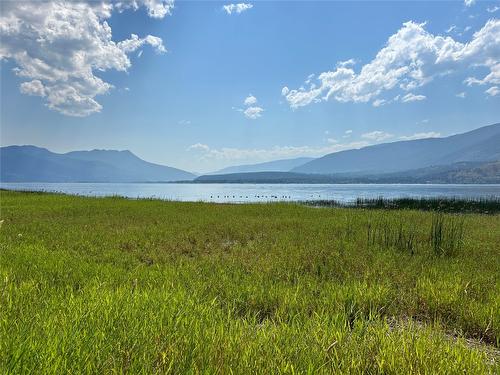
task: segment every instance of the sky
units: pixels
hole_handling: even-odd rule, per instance
[[[307,1],[255,1],[238,3],[207,1],[124,0],[83,2],[56,1],[34,2],[4,1],[0,2],[1,146],[31,144],[57,152],[97,149],[128,149],[145,160],[200,173],[213,171],[227,166],[306,156],[320,156],[333,152],[385,142],[457,134],[500,121],[500,1],[365,1]]]

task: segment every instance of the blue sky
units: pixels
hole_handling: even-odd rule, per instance
[[[383,142],[430,136],[445,136],[498,122],[500,111],[500,2],[374,2],[271,2],[265,1],[247,2],[240,13],[234,5],[231,14],[222,7],[230,2],[156,1],[159,9],[138,1],[119,7],[114,3],[104,9],[84,4],[78,10],[71,4],[57,8],[68,26],[80,31],[55,34],[44,28],[53,11],[27,6],[24,10],[3,3],[1,66],[1,145],[32,144],[58,152],[82,149],[129,149],[146,160],[199,172],[215,170],[226,166],[302,156],[319,156],[329,152]],[[41,21],[35,34],[16,29],[12,20],[18,17],[23,23],[34,22],[25,15],[31,11]],[[89,34],[83,36],[77,22],[82,22]],[[103,29],[113,34],[110,40],[102,36]]]

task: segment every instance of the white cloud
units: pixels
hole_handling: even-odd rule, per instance
[[[487,12],[492,13],[494,13],[498,11],[499,9],[500,11],[500,6],[491,6],[493,7],[488,7],[487,10]]]
[[[130,38],[117,43],[112,40],[112,31],[107,21],[111,16],[113,11],[144,6],[151,17],[161,18],[170,13],[174,1],[144,0],[131,0],[119,2],[82,2],[60,1],[28,2],[3,2],[0,20],[0,35],[2,42],[0,49],[0,60],[5,59],[13,61],[17,67],[13,70],[19,77],[30,80],[21,84],[21,92],[44,97],[49,108],[66,115],[75,116],[85,116],[101,111],[102,107],[96,100],[96,96],[106,94],[113,86],[99,77],[96,73],[111,70],[126,72],[131,65],[128,55],[144,45],[150,45],[159,53],[166,52],[161,39],[150,35],[141,38],[133,33]]]
[[[206,144],[200,143],[193,144],[186,149],[196,154],[201,162],[211,162],[215,161],[226,162],[230,164],[236,161],[248,163],[260,162],[304,156],[317,157],[336,152],[352,149],[357,149],[371,145],[376,142],[394,137],[393,135],[382,131],[375,131],[363,135],[365,139],[357,141],[342,143],[333,138],[327,138],[327,145],[311,146],[276,146],[271,148],[263,149],[234,148],[230,147],[212,148]],[[427,133],[417,133],[413,135],[400,137],[399,140],[404,140],[437,137],[441,134],[434,132],[429,132]],[[352,134],[352,130],[347,130],[345,134]]]
[[[355,65],[357,61],[356,60],[351,58],[352,59],[344,60],[346,61],[341,61],[337,63],[337,67],[349,67]]]
[[[412,135],[408,136],[402,136],[398,138],[401,140],[412,140],[429,138],[433,138],[440,137],[441,134],[437,132],[423,132],[421,133],[416,133]]]
[[[315,157],[324,155],[330,153],[344,150],[360,148],[371,144],[367,141],[357,141],[359,142],[342,143],[330,143],[326,145],[317,147],[309,146],[277,146],[267,149],[253,149],[231,148],[226,147],[218,149],[214,149],[205,144],[198,143],[188,147],[187,151],[192,151],[197,153],[201,161],[215,160],[232,162],[236,161],[255,162],[262,162],[285,158],[290,158],[302,156],[310,156]]]
[[[202,143],[197,143],[188,147],[187,150],[196,154],[201,162],[213,162],[214,160],[230,164],[236,161],[253,163],[304,156],[317,157],[336,152],[353,149],[357,149],[372,145],[375,142],[380,142],[380,138],[388,139],[395,136],[381,131],[374,132],[365,134],[364,140],[343,143],[339,143],[336,139],[329,138],[326,145],[312,146],[276,146],[271,148],[263,149],[234,148],[230,147],[214,148]],[[418,133],[408,136],[399,137],[399,140],[408,140],[426,138],[439,137],[441,133],[433,132]],[[350,130],[345,133],[352,134]]]
[[[253,5],[249,3],[238,3],[236,4],[231,4],[225,5],[224,4],[223,9],[226,13],[230,15],[234,13],[239,14],[243,12],[252,8],[253,8]]]
[[[341,137],[346,138],[350,138],[353,132],[350,128],[349,130],[347,130],[345,131],[343,136]]]
[[[361,137],[369,140],[378,142],[392,138],[395,135],[382,131],[377,131],[379,130],[375,131],[374,131],[367,133],[362,134]]]
[[[210,147],[208,145],[200,143],[197,143],[190,146],[189,146],[187,150],[190,151],[194,150],[207,151],[207,152],[210,151]]]
[[[455,25],[451,25],[445,32],[449,34],[451,33],[461,36],[467,32],[473,28],[470,26],[466,26],[466,27],[462,29],[458,27]],[[463,31],[460,31],[461,30]]]
[[[260,117],[261,117],[261,113],[265,110],[263,108],[256,106],[251,106],[244,110],[243,112],[246,117],[250,119],[256,119]]]
[[[246,106],[250,106],[256,104],[257,102],[257,98],[251,94],[246,98],[245,97],[244,103]]]
[[[160,19],[164,18],[166,15],[170,15],[174,7],[174,0],[119,0],[117,1],[112,1],[112,4],[115,9],[120,12],[126,9],[131,9],[136,10],[143,5],[148,11],[148,16],[153,18]]]
[[[401,101],[405,103],[407,102],[420,101],[425,100],[426,98],[426,96],[422,95],[416,95],[412,93],[409,93],[407,94],[401,98]]]
[[[500,90],[498,86],[493,86],[488,89],[484,92],[491,96],[495,96],[499,94],[500,92]]]
[[[464,0],[464,4],[466,7],[470,7],[474,5],[476,2],[476,0]]]
[[[167,15],[170,15],[174,6],[174,0],[143,0],[142,2],[148,10],[148,15],[153,18],[163,18]]]
[[[23,93],[28,95],[39,96],[43,97],[46,96],[45,88],[41,82],[40,80],[33,80],[33,81],[21,83],[20,87],[20,91]]]
[[[149,35],[144,38],[140,38],[135,34],[131,34],[131,38],[120,42],[117,45],[123,52],[128,53],[136,51],[137,49],[141,47],[145,44],[152,46],[158,53],[163,53],[167,51],[164,46],[161,38]]]
[[[451,25],[446,31],[446,33],[450,33],[458,28],[457,27],[456,25]]]
[[[387,101],[384,99],[377,99],[373,101],[372,105],[375,107],[377,107],[387,104]]]
[[[472,35],[472,39],[467,43],[461,43],[448,36],[433,35],[425,30],[425,23],[419,24],[411,21],[403,24],[402,28],[389,38],[386,44],[376,55],[372,61],[362,66],[358,72],[349,67],[339,66],[334,70],[320,73],[315,81],[305,88],[293,89],[286,88],[282,93],[292,109],[308,105],[314,102],[333,100],[340,102],[366,102],[375,101],[385,91],[401,90],[407,92],[427,84],[437,77],[444,76],[456,71],[470,67],[482,66],[490,71],[485,78],[470,78],[479,82],[495,83],[500,69],[500,20],[493,19],[486,22],[482,29]],[[385,103],[380,101],[376,105]]]
[[[251,94],[244,99],[244,105],[248,108],[244,109],[238,108],[232,108],[244,113],[243,114],[248,118],[254,120],[262,116],[262,112],[265,110],[261,107],[256,105],[258,101],[256,97]]]
[[[285,86],[285,87],[282,88],[281,92],[282,96],[286,96],[289,92],[289,88]]]
[[[496,62],[492,62],[490,68],[490,73],[487,75],[482,79],[478,79],[474,77],[468,77],[465,81],[465,83],[469,86],[475,85],[496,84],[500,84],[500,62],[494,63]],[[499,39],[499,44],[500,42],[500,37]]]
[[[466,92],[461,92],[457,94],[456,93],[456,97],[462,98],[462,99],[466,97]]]

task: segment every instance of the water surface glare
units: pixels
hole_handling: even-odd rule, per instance
[[[411,197],[415,198],[426,197],[488,198],[493,197],[500,197],[500,185],[419,184],[220,184],[158,183],[0,183],[1,188],[12,190],[26,190],[35,191],[58,192],[75,195],[92,196],[111,196],[115,195],[132,198],[152,198],[181,201],[199,201],[223,203],[231,202],[235,203],[281,201],[328,200],[336,200],[342,202],[350,202],[358,198],[375,198],[380,197],[389,198]]]

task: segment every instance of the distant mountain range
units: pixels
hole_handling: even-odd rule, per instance
[[[396,172],[441,165],[448,165],[460,162],[487,161],[500,160],[500,123],[487,126],[465,133],[442,138],[433,138],[387,143],[365,147],[360,149],[343,151],[329,154],[291,169],[291,172],[320,174],[353,173],[372,174]]]
[[[334,183],[338,184],[345,183],[441,183],[463,183],[500,184],[500,160],[491,162],[462,162],[444,166],[435,166],[399,172],[376,174],[342,173],[336,174],[311,174],[291,172],[266,172],[240,173],[216,175],[206,175],[198,177],[193,182],[198,183],[316,183],[323,184]]]
[[[228,167],[213,173],[198,177],[194,174],[183,170],[144,161],[129,151],[101,150],[77,151],[60,154],[34,146],[9,146],[0,148],[0,181],[7,182],[157,182],[190,181],[197,183],[213,183],[217,182],[236,183],[428,183],[500,183],[500,122],[465,133],[442,138],[433,138],[387,143],[351,150],[332,153],[316,159],[302,158],[279,160],[263,163]]]
[[[266,172],[272,171],[273,172],[287,172],[294,168],[302,165],[315,159],[311,157],[301,157],[299,158],[278,160],[256,164],[252,164],[233,166],[222,169],[215,172],[209,173],[209,175],[216,175],[234,173]]]
[[[33,146],[9,146],[0,148],[0,181],[7,182],[164,182],[182,180],[191,180],[197,176],[193,174],[179,169],[147,162],[139,158],[130,151],[100,150],[84,151],[77,151],[60,154],[52,152],[46,149]]]

